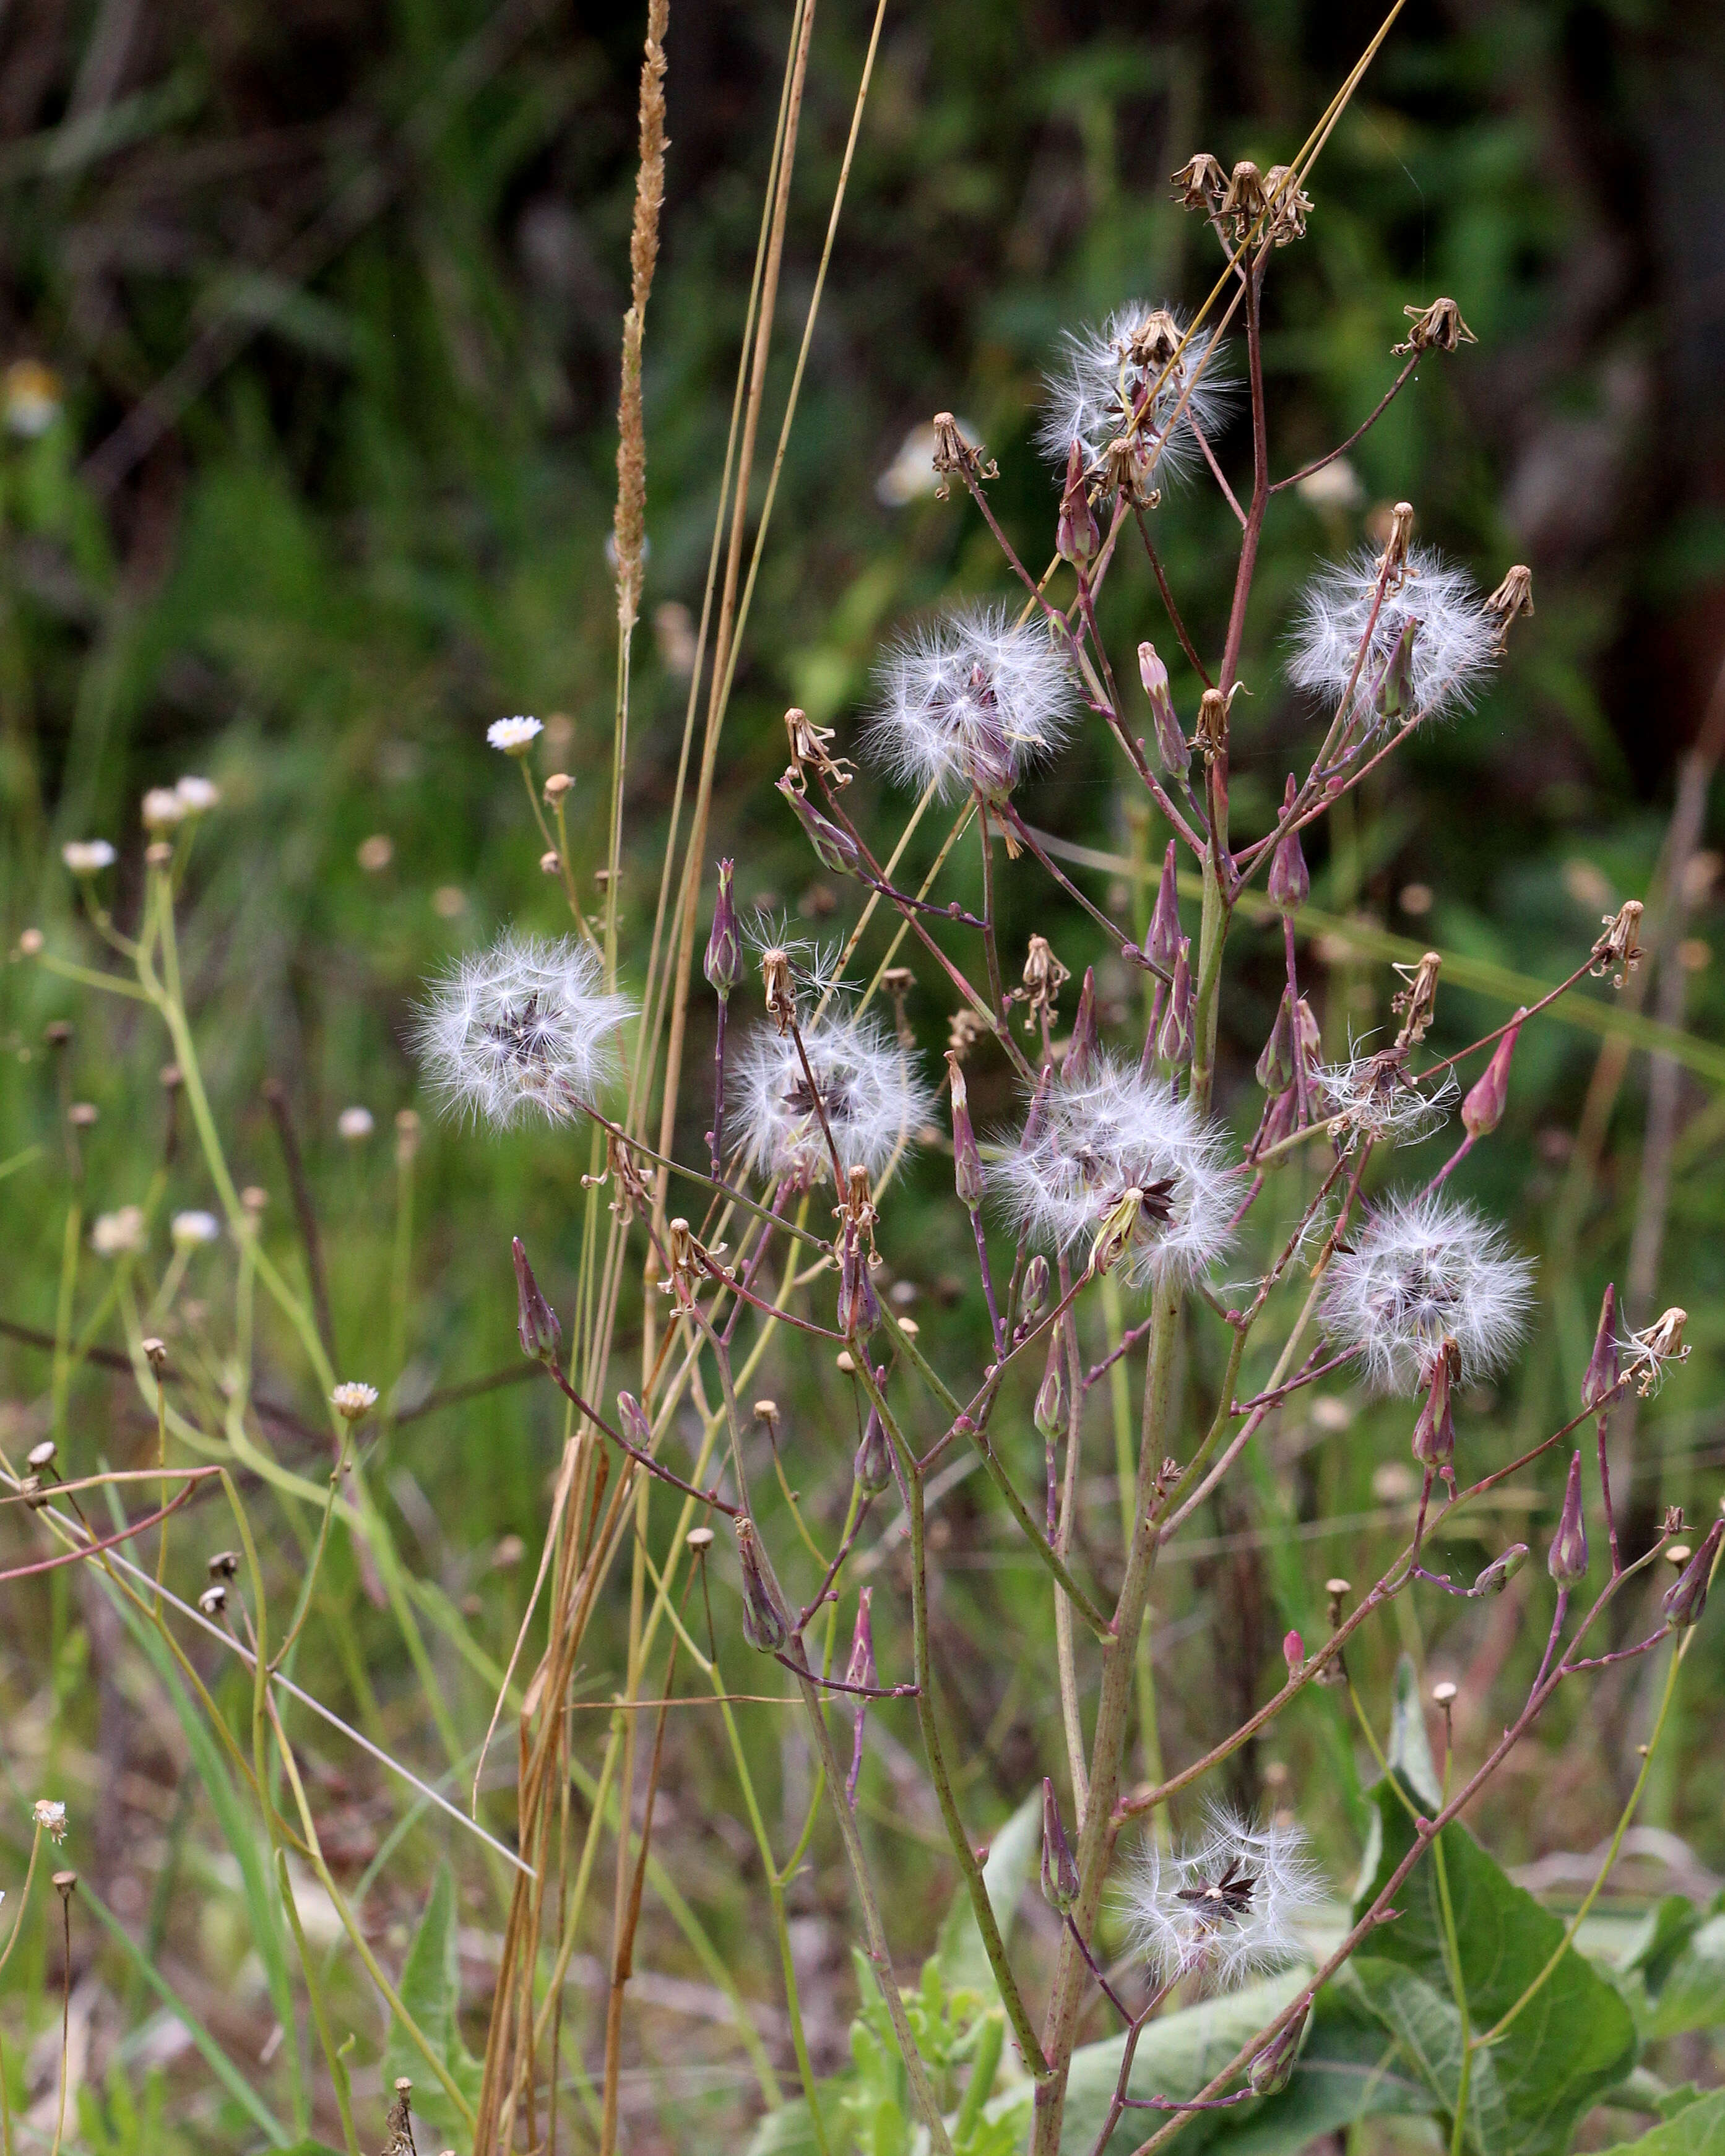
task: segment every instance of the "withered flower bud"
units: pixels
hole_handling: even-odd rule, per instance
[[[1182,937],[1173,971],[1173,982],[1158,1037],[1157,1055],[1163,1062],[1178,1070],[1189,1060],[1192,1046],[1192,988],[1190,971],[1190,940]]]
[[[1094,968],[1086,968],[1071,1037],[1060,1070],[1063,1085],[1075,1089],[1086,1086],[1094,1074],[1100,1050]]]
[[[1263,174],[1253,162],[1245,160],[1235,163],[1217,212],[1220,217],[1232,219],[1235,241],[1242,240],[1267,206]]]
[[[974,1215],[982,1203],[984,1183],[982,1163],[968,1106],[968,1090],[957,1055],[949,1051],[947,1056],[949,1070],[954,1157],[955,1188],[962,1204]]]
[[[1559,1522],[1548,1549],[1548,1568],[1552,1579],[1561,1589],[1571,1587],[1585,1577],[1589,1559],[1581,1493],[1581,1452],[1578,1450],[1573,1455]]]
[[[1582,1404],[1585,1409],[1598,1411],[1612,1396],[1619,1381],[1620,1364],[1616,1331],[1616,1294],[1615,1283],[1608,1283],[1603,1298],[1595,1341],[1583,1383]]]
[[[548,1363],[559,1357],[561,1344],[561,1326],[557,1316],[540,1290],[520,1237],[512,1238],[511,1251],[518,1291],[518,1339],[524,1356]]]
[[[1394,504],[1384,548],[1378,564],[1379,573],[1386,573],[1385,590],[1399,590],[1405,567],[1414,521],[1414,509],[1409,502],[1403,501]]]
[[[1181,934],[1174,840],[1168,841],[1152,917],[1145,937],[1144,952],[1151,964],[1166,976],[1172,976],[1179,952]]]
[[[1460,1371],[1460,1348],[1454,1338],[1445,1336],[1432,1360],[1427,1376],[1427,1393],[1412,1435],[1411,1449],[1414,1457],[1424,1465],[1448,1474],[1455,1445],[1451,1399],[1452,1385]]]
[[[1414,323],[1405,342],[1391,347],[1396,356],[1435,349],[1452,354],[1461,344],[1475,344],[1478,341],[1462,319],[1456,302],[1445,295],[1423,307],[1417,305],[1404,305],[1404,315]]]
[[[773,1019],[781,1038],[787,1033],[795,1017],[795,987],[788,955],[785,950],[776,947],[762,952],[761,965],[765,1004],[768,1014]]]
[[[1101,536],[1088,492],[1082,444],[1075,439],[1070,446],[1065,479],[1057,521],[1056,548],[1061,557],[1081,570],[1096,556],[1101,546]]]
[[[853,1458],[853,1471],[855,1481],[865,1496],[872,1497],[885,1490],[893,1479],[891,1446],[878,1409],[871,1405],[862,1435]]]
[[[882,1322],[880,1306],[872,1278],[867,1245],[860,1240],[847,1235],[841,1255],[837,1303],[838,1327],[846,1338],[865,1339],[878,1328]]]
[[[1064,1916],[1076,1900],[1081,1883],[1076,1861],[1066,1837],[1052,1779],[1045,1777],[1044,1784],[1040,1877],[1043,1897],[1050,1907]]]
[[[155,1373],[159,1375],[165,1368],[167,1361],[167,1350],[166,1342],[158,1337],[152,1336],[144,1339],[141,1343],[141,1351]]]
[[[1461,1107],[1461,1117],[1469,1136],[1476,1138],[1495,1130],[1502,1117],[1507,1100],[1509,1067],[1521,1026],[1527,1014],[1522,1006],[1499,1041],[1486,1069],[1465,1096]]]
[[[709,940],[703,963],[705,977],[721,1001],[726,1001],[743,977],[743,965],[733,893],[734,860],[721,859],[717,870],[717,889]]]
[[[228,1598],[228,1588],[224,1582],[216,1581],[205,1589],[198,1598],[198,1608],[207,1618],[213,1618],[222,1614],[225,1608]]]
[[[808,773],[812,768],[835,789],[849,786],[855,771],[848,759],[833,757],[829,745],[835,739],[834,728],[817,726],[801,707],[792,706],[783,715],[791,762],[787,776],[799,792],[806,789]]]
[[[1304,857],[1297,829],[1291,824],[1274,849],[1267,880],[1267,896],[1283,916],[1293,916],[1307,901],[1310,892],[1310,875]],[[1285,818],[1291,814],[1298,792],[1294,775],[1290,773],[1286,783],[1282,812]]]
[[[1591,954],[1590,973],[1597,978],[1615,968],[1612,986],[1621,988],[1630,973],[1636,969],[1642,955],[1637,937],[1645,906],[1640,901],[1630,900],[1614,915],[1601,916],[1605,932],[1595,941]]]
[[[1255,1068],[1258,1083],[1267,1094],[1280,1095],[1292,1084],[1295,1075],[1295,1034],[1292,1004],[1290,993],[1284,989],[1270,1036]]]
[[[1264,177],[1265,192],[1272,209],[1268,234],[1276,245],[1280,248],[1306,236],[1306,219],[1313,207],[1312,198],[1303,191],[1299,177],[1290,166],[1279,165],[1271,167]]]
[[[1207,764],[1213,764],[1227,753],[1229,737],[1229,699],[1221,690],[1212,688],[1204,691],[1191,747],[1201,752]]]
[[[224,1549],[213,1553],[207,1561],[207,1574],[210,1579],[234,1579],[237,1575],[240,1562],[239,1553],[231,1549]]]
[[[941,480],[936,489],[936,498],[945,501],[949,496],[951,475],[966,474],[976,482],[998,477],[998,465],[986,459],[981,445],[973,445],[966,439],[952,413],[942,412],[935,414],[932,422],[936,439],[932,463]]]
[[[1034,1414],[1035,1427],[1046,1443],[1054,1441],[1065,1427],[1067,1403],[1064,1343],[1058,1326],[1053,1330],[1044,1374],[1034,1400]]]
[[[763,1654],[782,1651],[792,1637],[791,1616],[764,1548],[748,1516],[739,1514],[734,1522],[742,1583],[743,1631],[749,1645]]]
[[[1199,209],[1210,213],[1220,201],[1227,188],[1228,182],[1219,160],[1208,153],[1199,152],[1192,157],[1185,166],[1171,176],[1173,185],[1178,191],[1181,206],[1189,210]]]
[[[1509,628],[1517,619],[1532,616],[1535,612],[1531,590],[1531,570],[1525,565],[1513,565],[1506,573],[1499,585],[1483,603],[1482,612],[1497,619],[1498,624],[1495,648],[1501,652],[1506,648]]]
[[[1247,2070],[1248,2084],[1257,2096],[1273,2095],[1286,2087],[1291,2078],[1299,2053],[1312,2007],[1309,1997],[1301,2005],[1293,2020],[1252,2057]]]
[[[1163,772],[1171,774],[1184,774],[1191,754],[1172,703],[1167,666],[1152,644],[1146,640],[1137,647],[1141,679],[1151,706],[1158,761]]]
[[[855,875],[861,866],[861,854],[855,839],[843,829],[819,813],[795,786],[788,772],[776,783],[778,788],[793,810],[819,860],[836,874]]]
[[[1407,984],[1391,998],[1391,1012],[1404,1019],[1395,1045],[1403,1049],[1422,1041],[1432,1019],[1442,955],[1429,950],[1413,968],[1398,965],[1395,968]]]
[[[1512,1545],[1478,1573],[1471,1591],[1474,1594],[1488,1596],[1501,1592],[1523,1567],[1530,1553],[1527,1545],[1517,1543]]]
[[[1682,1338],[1687,1315],[1686,1309],[1675,1306],[1666,1310],[1652,1325],[1630,1336],[1630,1344],[1635,1353],[1630,1368],[1638,1373],[1637,1389],[1641,1397],[1647,1397],[1657,1388],[1667,1363],[1687,1361],[1690,1349]]]
[[[1705,1609],[1712,1571],[1725,1532],[1725,1519],[1716,1517],[1702,1543],[1663,1598],[1662,1606],[1666,1623],[1674,1629],[1684,1629],[1698,1622]]]

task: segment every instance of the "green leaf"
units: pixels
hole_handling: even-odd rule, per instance
[[[1004,1938],[1009,1938],[1018,1906],[1040,1856],[1041,1793],[1039,1788],[1025,1799],[994,1836],[983,1871],[983,1883]],[[991,2000],[999,1994],[968,1892],[960,1886],[942,1923],[937,1953],[941,1974],[950,1989],[977,1991]]]
[[[482,2077],[481,2065],[466,2051],[459,2029],[459,1979],[454,1899],[451,1873],[446,1862],[439,1866],[422,1919],[403,1967],[397,1990],[402,2005],[470,2102],[476,2102]],[[442,2086],[429,2075],[420,2049],[398,2020],[393,2020],[385,2050],[383,2075],[385,2087],[403,2075],[413,2081],[413,2106],[415,2115],[447,2138],[459,2139],[462,2124]]]
[[[1445,2119],[1453,2119],[1459,2101],[1463,2049],[1461,2016],[1446,1986],[1441,1990],[1425,1979],[1390,1960],[1358,1955],[1350,1965],[1351,1979],[1385,2026],[1394,2035],[1432,2093]],[[1474,2053],[1468,2076],[1466,2138],[1481,2156],[1501,2156],[1513,2146],[1494,2059],[1489,2051],[1479,2051]]]
[[[1491,2063],[1503,2109],[1502,2148],[1519,2156],[1561,2156],[1576,2119],[1605,2091],[1621,2081],[1635,2064],[1638,2040],[1630,2011],[1615,1988],[1571,1947],[1565,1947],[1549,1977],[1493,2049]],[[1491,2028],[1519,1999],[1563,1943],[1563,1927],[1527,1892],[1516,1886],[1464,1828],[1452,1823],[1440,1835],[1471,2030],[1476,2036]],[[1408,1994],[1389,1994],[1389,1965],[1410,1972],[1453,2006],[1435,1864],[1428,1852],[1395,1893],[1399,1918],[1373,1933],[1371,1957],[1354,1964],[1362,1996],[1394,2033],[1407,2041]],[[1408,1715],[1400,1716],[1402,1789],[1382,1781],[1371,1794],[1377,1814],[1355,1913],[1375,1897],[1414,1844],[1409,1805],[1425,1812],[1434,1808],[1414,1782],[1423,1774]],[[1431,2084],[1454,2094],[1454,2077]]]
[[[1651,1936],[1626,1965],[1640,1975],[1645,1988],[1645,2003],[1640,2017],[1643,2035],[1651,2041],[1725,2024],[1725,1912],[1706,1918],[1682,1897],[1666,1897],[1651,1917]]]
[[[1616,2145],[1606,2156],[1620,2156],[1620,2152],[1635,2151],[1636,2156],[1725,2156],[1725,2090],[1714,2090],[1685,2107],[1671,2118],[1632,2142]]]

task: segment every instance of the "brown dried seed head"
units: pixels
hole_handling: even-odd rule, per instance
[[[547,778],[542,790],[544,797],[548,803],[554,803],[569,793],[573,788],[574,780],[571,775],[563,772],[555,772]]]
[[[1274,244],[1280,248],[1306,235],[1306,218],[1313,207],[1312,198],[1303,191],[1299,177],[1290,166],[1280,165],[1271,167],[1265,177],[1265,191],[1272,207],[1269,231]]]
[[[1219,162],[1207,152],[1195,153],[1183,167],[1170,177],[1184,208],[1211,211],[1224,193],[1228,182]]]
[[[1394,354],[1403,355],[1434,349],[1453,353],[1461,343],[1474,344],[1478,341],[1462,319],[1456,301],[1445,295],[1425,306],[1409,304],[1403,311],[1414,325],[1405,342],[1392,347]]]

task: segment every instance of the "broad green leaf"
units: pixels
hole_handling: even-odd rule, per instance
[[[1725,2089],[1712,2091],[1680,2110],[1676,2115],[1632,2142],[1616,2145],[1606,2156],[1625,2156],[1631,2149],[1636,2156],[1725,2156]]]
[[[1645,1986],[1646,2003],[1642,2020],[1643,2034],[1651,2041],[1725,2024],[1725,1912],[1702,1920],[1687,1902],[1679,1904],[1697,1919],[1692,1925],[1677,1919],[1668,1922],[1663,1941],[1656,1934],[1649,1952],[1632,1963]],[[1656,1920],[1668,1905],[1663,1902],[1655,1913]]]
[[[1464,2046],[1461,2017],[1446,1986],[1441,1991],[1421,1975],[1390,1960],[1358,1955],[1350,1965],[1351,1981],[1401,2046],[1431,2092],[1445,2119],[1453,2119],[1459,2101]],[[1480,2156],[1502,2156],[1513,2146],[1492,2054],[1480,2049],[1473,2054],[1468,2073],[1466,2139]]]
[[[1009,1941],[1017,1908],[1040,1856],[1041,1792],[1036,1789],[1021,1804],[994,1836],[983,1871],[984,1884],[1002,1936]],[[961,1886],[952,1899],[941,1928],[937,1953],[941,1974],[950,1989],[975,1990],[993,1999],[998,1993],[968,1892]]]
[[[482,2067],[466,2051],[459,2028],[459,1978],[454,1898],[450,1869],[445,1862],[439,1866],[421,1922],[408,1953],[397,1988],[403,2006],[470,2102],[477,2100]],[[459,2138],[461,2124],[444,2087],[429,2071],[418,2046],[398,2021],[393,2021],[385,2050],[383,2076],[385,2087],[403,2075],[413,2081],[413,2113],[447,2138]]]
[[[1635,2063],[1638,2041],[1630,2012],[1615,1987],[1568,1946],[1539,1990],[1494,2048],[1493,2065],[1504,2110],[1504,2149],[1517,2156],[1560,2156],[1579,2115],[1627,2074]],[[1530,1895],[1515,1885],[1464,1828],[1452,1823],[1441,1835],[1471,2028],[1476,2035],[1489,2029],[1522,1995],[1562,1944],[1564,1928]],[[1362,1994],[1399,2036],[1393,2002],[1373,1993],[1373,1967],[1392,1964],[1420,1977],[1442,1999],[1452,1999],[1435,1863],[1428,1851],[1395,1892],[1399,1919],[1374,1931],[1369,1965],[1358,1969]],[[1371,1794],[1376,1811],[1358,1907],[1373,1899],[1414,1844],[1409,1808],[1430,1809],[1409,1781],[1402,1790],[1384,1781]],[[1405,1727],[1402,1772],[1420,1767]]]

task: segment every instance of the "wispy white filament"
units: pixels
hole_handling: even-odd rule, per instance
[[[1403,713],[1403,720],[1470,704],[1496,660],[1495,621],[1481,612],[1480,595],[1467,572],[1445,562],[1434,549],[1414,547],[1399,583],[1385,593],[1373,621],[1380,559],[1368,548],[1321,572],[1303,593],[1292,633],[1289,676],[1293,683],[1335,701],[1348,690],[1370,622],[1370,638],[1359,673],[1355,702],[1368,711],[1380,678],[1409,623],[1415,624],[1409,661],[1414,713]]]
[[[1003,607],[974,607],[947,613],[914,632],[890,650],[877,675],[877,701],[863,741],[869,756],[901,783],[920,789],[933,783],[945,798],[974,788],[991,798],[1009,791],[1026,770],[1058,749],[1070,729],[1077,705],[1076,686],[1065,658],[1040,623],[1019,626]]]
[[[799,1029],[809,1069],[806,1074],[794,1035],[764,1024],[747,1035],[728,1082],[731,1133],[742,1141],[750,1168],[804,1188],[831,1178],[831,1154],[808,1077],[811,1075],[843,1168],[861,1166],[875,1178],[896,1149],[911,1142],[930,1114],[933,1096],[907,1051],[887,1029],[871,1019],[835,1013]]]
[[[1132,427],[1140,398],[1163,372],[1163,366],[1133,357],[1133,344],[1157,312],[1147,301],[1134,301],[1112,313],[1104,323],[1065,332],[1062,362],[1045,380],[1044,415],[1036,433],[1037,446],[1063,470],[1073,440],[1080,441],[1088,465],[1098,464],[1110,444]],[[1225,421],[1235,390],[1220,372],[1219,353],[1199,372],[1213,341],[1209,331],[1195,333],[1168,375],[1137,432],[1142,448],[1156,459],[1151,478],[1157,482],[1188,467],[1200,454],[1190,419],[1211,439]],[[1186,332],[1183,316],[1165,310],[1177,338]],[[1178,421],[1173,415],[1189,385],[1191,390]]]
[[[1301,1927],[1313,1915],[1321,1900],[1322,1883],[1301,1830],[1291,1822],[1257,1825],[1220,1805],[1212,1807],[1199,1839],[1173,1851],[1161,1851],[1148,1836],[1118,1899],[1132,1948],[1161,1984],[1195,1975],[1218,1990],[1288,1964],[1307,1953]]]

